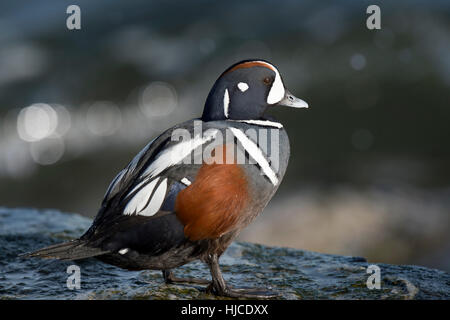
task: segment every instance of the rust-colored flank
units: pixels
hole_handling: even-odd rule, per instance
[[[226,146],[224,145],[215,149],[215,159],[219,156],[223,156],[223,165],[216,162],[209,164],[203,164],[198,173],[193,183],[179,193],[176,200],[175,209],[177,216],[184,225],[184,234],[192,241],[217,238],[226,233],[233,230],[239,223],[240,216],[248,201],[247,181],[242,168],[228,158],[228,164],[225,160],[225,155],[231,151],[232,146]]]

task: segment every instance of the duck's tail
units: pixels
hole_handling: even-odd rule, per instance
[[[87,241],[78,239],[58,244],[43,248],[36,251],[31,252],[20,255],[20,257],[26,257],[24,258],[35,257],[47,259],[72,260],[75,260],[98,256],[104,254],[109,253],[109,251],[105,251],[99,248],[91,247],[87,245]]]

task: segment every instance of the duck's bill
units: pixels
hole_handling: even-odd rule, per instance
[[[287,90],[285,90],[285,95],[283,99],[275,105],[279,106],[283,106],[297,108],[307,108],[309,107],[307,103],[304,101],[296,97],[291,93]]]

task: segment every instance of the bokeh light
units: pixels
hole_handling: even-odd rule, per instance
[[[42,103],[37,103],[23,109],[19,113],[17,121],[17,130],[20,137],[22,139],[29,142],[38,141],[47,137],[55,131],[58,123],[58,117],[56,112],[50,105]]]
[[[56,112],[58,119],[58,123],[56,129],[56,133],[61,136],[64,136],[70,130],[72,122],[71,117],[71,115],[69,111],[65,106],[61,105],[53,105],[54,109]]]
[[[359,53],[355,53],[357,54],[352,55],[350,59],[350,64],[353,69],[358,71],[364,69],[364,68],[366,65],[366,60],[365,56]]]
[[[99,136],[108,136],[114,134],[120,127],[122,123],[122,117],[120,109],[114,104],[110,102],[100,101],[102,102],[95,102],[88,108],[86,116],[86,123],[89,130],[92,133]]]
[[[62,158],[65,149],[64,142],[60,137],[56,135],[51,137],[38,141],[30,143],[30,153],[33,160],[37,163],[41,165],[50,165],[55,163]]]

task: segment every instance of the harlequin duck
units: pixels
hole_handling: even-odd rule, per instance
[[[219,265],[219,258],[237,235],[263,210],[278,188],[287,168],[290,153],[288,137],[281,123],[269,119],[264,116],[267,109],[281,106],[308,108],[307,103],[293,96],[285,87],[280,74],[275,66],[265,60],[246,60],[234,64],[221,74],[208,95],[201,118],[188,121],[170,128],[148,144],[135,157],[112,181],[104,197],[101,207],[90,228],[79,239],[41,249],[23,256],[69,260],[74,260],[94,257],[112,265],[131,270],[153,269],[162,270],[166,283],[183,282],[207,284],[207,292],[222,296],[259,298],[272,296],[258,289],[254,290],[233,288],[224,281]],[[170,270],[199,258],[208,265],[213,281],[175,277]]]

